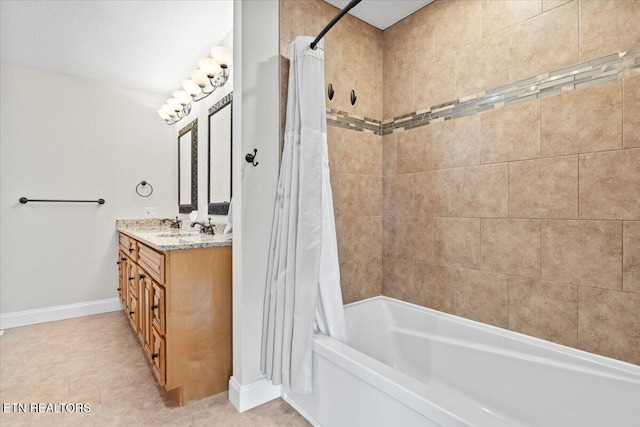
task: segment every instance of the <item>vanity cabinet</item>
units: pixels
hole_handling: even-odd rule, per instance
[[[125,311],[146,355],[152,371],[159,384],[173,396],[179,405],[227,390],[232,367],[231,342],[231,246],[222,246],[159,251],[120,232],[119,257],[120,264],[119,287],[120,296]]]

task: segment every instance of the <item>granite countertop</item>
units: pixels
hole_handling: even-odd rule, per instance
[[[146,219],[142,220],[116,220],[116,230],[125,234],[159,251],[204,248],[226,246],[232,246],[232,240],[224,238],[223,233],[225,224],[214,224],[215,235],[209,235],[200,233],[191,229],[187,230],[170,228],[169,223],[162,223],[162,219]]]

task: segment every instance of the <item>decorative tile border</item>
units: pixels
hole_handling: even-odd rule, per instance
[[[450,120],[502,107],[516,104],[564,92],[593,86],[626,77],[631,70],[640,69],[640,46],[625,51],[616,53],[586,62],[499,87],[396,117],[383,123],[378,120],[354,116],[342,111],[327,109],[327,124],[334,126],[354,130],[371,132],[377,135],[388,135],[445,120]]]
[[[640,68],[640,46],[626,51],[613,54],[593,60],[489,90],[395,118],[382,124],[382,134],[386,135],[426,125],[432,122],[459,118],[477,113],[536,99],[572,90],[584,88],[618,79],[624,76],[625,71],[636,69]]]
[[[382,122],[379,120],[369,118],[350,115],[346,112],[332,109],[326,109],[327,119],[327,124],[330,125],[347,129],[372,133],[377,135],[381,135],[382,127]]]

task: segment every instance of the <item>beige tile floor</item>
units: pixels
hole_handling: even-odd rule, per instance
[[[125,315],[122,311],[10,329],[0,337],[0,403],[89,403],[92,411],[86,413],[22,413],[0,412],[0,427],[27,426],[185,426],[228,426],[232,427],[275,426],[309,426],[307,422],[283,400],[277,399],[243,413],[239,414],[228,400],[226,392],[178,407],[156,383],[137,339],[130,328]]]

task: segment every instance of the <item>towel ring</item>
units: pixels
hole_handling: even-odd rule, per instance
[[[136,186],[136,193],[141,197],[149,197],[153,192],[153,188],[151,184],[143,180]],[[149,193],[145,195],[141,194],[140,189],[141,185],[143,188],[148,185],[150,189]]]

